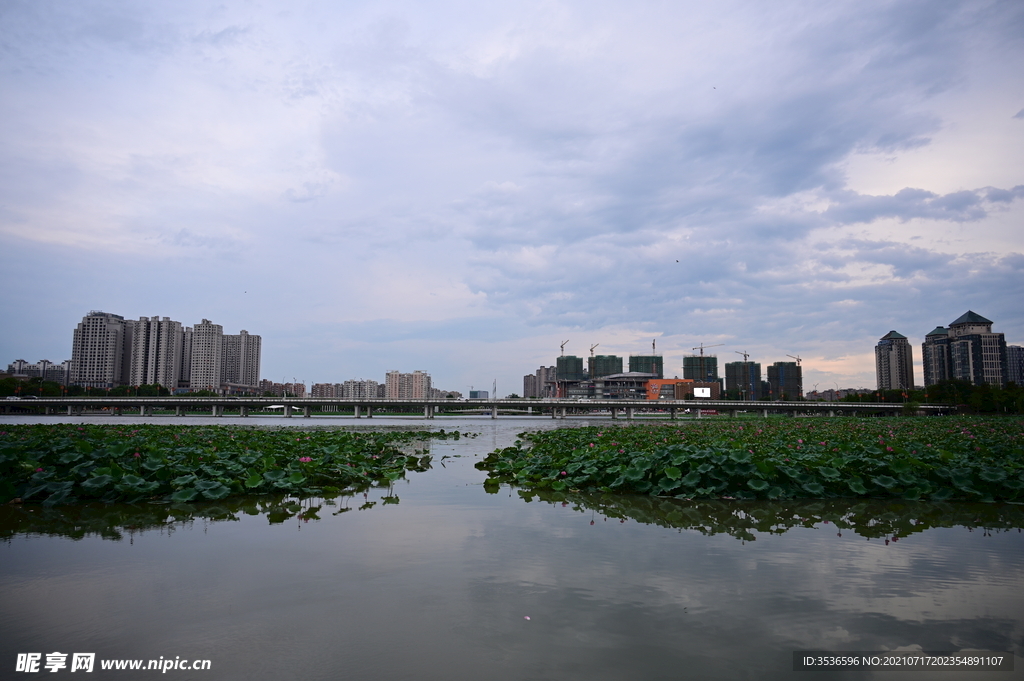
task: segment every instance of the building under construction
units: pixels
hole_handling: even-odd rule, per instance
[[[762,384],[760,363],[744,361],[725,363],[725,383],[726,391],[737,391],[743,400],[761,400],[761,388]]]
[[[623,362],[621,357],[610,355],[596,355],[588,358],[588,371],[590,380],[614,374],[619,374],[623,372]]]
[[[628,363],[629,373],[638,373],[653,374],[655,378],[661,379],[664,377],[663,362],[663,357],[659,355],[630,355]]]
[[[803,397],[802,385],[802,370],[798,362],[776,362],[768,367],[767,372],[771,399],[778,400],[797,400]]]
[[[719,380],[718,369],[717,356],[713,355],[691,355],[683,357],[683,377],[690,380],[710,382]]]

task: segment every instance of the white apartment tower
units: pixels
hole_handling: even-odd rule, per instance
[[[134,325],[131,356],[129,381],[132,386],[158,384],[172,391],[177,387],[181,371],[183,335],[181,323],[165,317],[161,320],[159,317],[141,317]]]
[[[217,391],[221,384],[223,353],[223,327],[204,318],[201,323],[197,324],[193,327],[191,351],[190,388],[194,390],[206,390]]]
[[[74,330],[70,376],[70,384],[96,388],[110,388],[125,384],[129,378],[132,341],[133,322],[127,321],[121,316],[99,311],[91,311]]]
[[[261,337],[257,335],[250,335],[246,330],[242,330],[238,335],[223,335],[222,363],[222,382],[255,387],[259,384],[261,348]]]

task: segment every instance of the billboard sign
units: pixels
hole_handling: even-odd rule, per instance
[[[694,398],[711,398],[711,387],[694,387]]]

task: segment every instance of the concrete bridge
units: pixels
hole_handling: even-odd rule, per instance
[[[217,417],[229,412],[245,417],[256,411],[266,415],[266,410],[280,410],[284,417],[340,414],[351,412],[355,419],[388,413],[419,414],[428,419],[443,415],[489,414],[491,418],[497,418],[499,413],[507,415],[540,415],[550,413],[551,417],[564,419],[571,414],[608,414],[611,419],[623,418],[630,420],[642,414],[648,416],[666,416],[673,420],[687,413],[696,418],[706,417],[709,410],[734,417],[743,412],[751,412],[766,417],[772,412],[783,412],[792,416],[813,415],[830,416],[901,415],[905,409],[902,403],[815,402],[811,401],[782,402],[710,400],[530,399],[475,399],[471,400],[431,399],[364,399],[171,396],[166,397],[59,397],[26,398],[0,401],[0,408],[4,414],[31,413],[82,415],[105,411],[117,414],[136,413],[143,416],[159,411],[174,410],[174,416],[193,415],[198,411]],[[955,409],[947,405],[924,404],[916,407],[918,413],[929,414],[951,413]]]

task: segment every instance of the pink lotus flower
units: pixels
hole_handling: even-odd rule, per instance
[[[312,457],[300,457],[299,460],[300,462],[307,463],[312,461]]]
[[[43,472],[44,470],[45,469],[41,467],[36,469],[36,472]]]
[[[139,458],[141,457],[141,454],[139,452],[135,452],[132,457]]]
[[[561,474],[563,476],[567,476],[567,471],[562,471]]]

